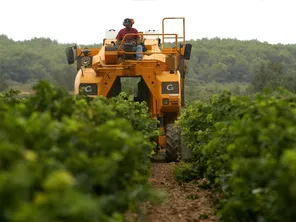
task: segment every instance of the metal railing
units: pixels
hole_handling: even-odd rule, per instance
[[[160,47],[160,52],[147,52],[149,53],[141,52],[142,53],[136,52],[127,52],[123,50],[123,46],[125,42],[125,39],[129,36],[136,36],[134,35],[141,36],[143,39],[143,36],[162,36],[162,39],[175,39],[175,49],[177,49],[178,45],[178,34],[168,33],[164,34],[154,33],[130,33],[126,34],[119,45],[118,49],[117,50],[118,54],[148,54],[150,55],[151,53],[156,54],[166,54],[166,52],[163,52],[163,47]],[[173,52],[167,52],[171,54]],[[163,44],[161,45],[163,46]],[[175,53],[177,53],[176,51]]]

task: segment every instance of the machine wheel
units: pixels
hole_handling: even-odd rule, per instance
[[[180,131],[179,127],[176,127],[175,124],[171,123],[166,125],[166,148],[165,153],[166,161],[169,162],[175,162],[179,160],[180,152]]]
[[[180,138],[180,142],[181,152],[180,150],[181,155],[181,159],[184,161],[190,161],[190,160],[192,157],[192,150],[189,148],[187,146],[182,136]]]

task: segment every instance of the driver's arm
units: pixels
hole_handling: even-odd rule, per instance
[[[117,39],[115,44],[118,45],[120,45],[122,41],[123,40],[119,40]]]
[[[122,34],[122,30],[120,30],[116,37],[116,40],[115,45],[120,45],[122,41],[123,37]]]
[[[136,41],[137,45],[141,44],[141,38],[138,38]]]

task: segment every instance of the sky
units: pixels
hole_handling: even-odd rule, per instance
[[[289,44],[296,44],[296,0],[108,0],[0,0],[1,11],[0,16],[0,34],[3,34],[16,41],[29,40],[35,37],[42,37],[56,40],[60,43],[93,44],[102,42],[106,30],[123,28],[122,23],[125,18],[132,18],[136,21],[133,27],[140,31],[151,29],[162,30],[162,18],[167,17],[185,17],[186,40],[218,37],[223,38],[235,38],[241,40],[247,40],[256,39],[263,42]],[[178,21],[169,20],[165,24],[165,33],[179,33],[182,29]]]

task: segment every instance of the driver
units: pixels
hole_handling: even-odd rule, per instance
[[[131,26],[134,24],[134,20],[129,18],[125,18],[127,19],[124,19],[123,24],[126,27],[119,31],[116,37],[116,44],[119,45],[122,41],[125,35],[128,34],[133,33],[138,34],[139,32],[134,28]],[[128,35],[127,37],[126,35],[125,42],[128,43],[133,43],[135,51],[138,52],[143,52],[143,46],[139,44],[141,44],[141,39],[139,35]],[[141,60],[143,56],[143,54],[136,54],[136,58],[137,60]]]

